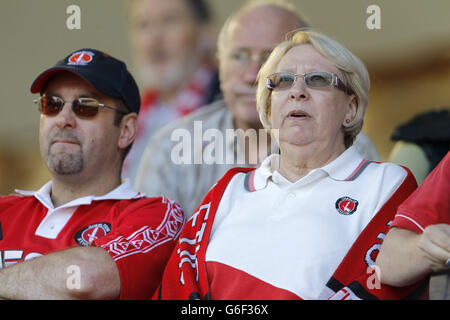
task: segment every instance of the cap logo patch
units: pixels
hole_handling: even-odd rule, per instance
[[[77,243],[82,246],[89,246],[95,240],[104,236],[110,232],[111,230],[111,226],[109,223],[103,222],[104,223],[100,223],[92,224],[84,228],[77,232],[74,238]]]
[[[356,210],[358,205],[358,201],[353,199],[349,197],[344,197],[340,198],[336,201],[335,206],[338,212],[343,215],[352,215]]]
[[[94,53],[90,51],[80,51],[72,54],[68,59],[67,65],[86,65],[90,63],[93,59]]]

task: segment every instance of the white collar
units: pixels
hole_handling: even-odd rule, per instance
[[[326,176],[328,175],[331,179],[339,181],[354,181],[359,175],[371,162],[362,157],[354,146],[351,146],[333,161],[323,167],[314,169],[298,181],[316,179],[317,177]],[[286,184],[287,179],[282,176],[278,171],[279,165],[279,154],[272,154],[264,160],[259,168],[248,173],[248,177],[245,179],[245,183],[247,190],[252,191],[260,190],[266,187],[269,179],[270,178],[283,184]]]
[[[62,207],[70,207],[82,205],[89,205],[92,201],[105,200],[123,200],[136,199],[140,198],[145,197],[145,194],[139,192],[134,189],[131,184],[129,180],[127,180],[113,190],[106,194],[101,196],[85,196],[71,201],[61,206]],[[29,191],[16,189],[15,192],[25,196],[33,196],[49,209],[51,210],[55,209],[52,201],[50,196],[52,185],[52,181],[50,181],[36,191]]]

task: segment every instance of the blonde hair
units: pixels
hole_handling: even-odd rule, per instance
[[[248,0],[240,9],[229,16],[220,30],[218,37],[217,44],[217,56],[222,60],[225,54],[228,43],[229,30],[232,25],[237,19],[238,17],[247,12],[254,9],[266,6],[270,6],[284,10],[292,14],[298,21],[298,27],[304,27],[309,26],[307,19],[299,12],[293,4],[287,1],[283,0]]]
[[[271,103],[271,92],[266,86],[267,77],[276,71],[277,66],[285,54],[293,47],[303,44],[310,44],[320,53],[335,64],[338,69],[342,71],[344,79],[343,80],[347,87],[354,93],[357,103],[357,112],[355,118],[349,123],[344,126],[344,143],[347,148],[351,146],[356,136],[361,130],[364,116],[368,101],[370,82],[368,71],[362,61],[345,47],[336,41],[316,31],[303,30],[296,30],[288,34],[287,39],[276,47],[258,73],[257,80],[258,84],[256,97],[257,103],[257,109],[261,121],[265,129],[270,131],[271,127],[270,117]]]

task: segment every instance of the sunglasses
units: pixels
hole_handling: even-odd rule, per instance
[[[100,103],[94,98],[79,98],[75,100],[71,101],[65,101],[61,98],[56,96],[48,96],[44,94],[33,101],[38,105],[40,113],[47,116],[54,116],[58,114],[63,108],[66,103],[72,103],[72,111],[79,117],[87,117],[85,118],[93,117],[97,114],[100,107],[116,111],[123,114],[126,114],[126,112],[117,109]]]
[[[334,74],[330,72],[320,71],[314,71],[309,73],[301,74],[296,74],[289,72],[277,72],[272,74],[268,76],[266,86],[270,90],[280,90],[287,89],[293,87],[296,82],[298,77],[303,77],[305,83],[308,87],[318,89],[328,88],[335,87],[343,91],[348,94],[352,94],[354,92],[349,88]]]

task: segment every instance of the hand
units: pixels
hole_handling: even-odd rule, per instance
[[[426,228],[425,229],[418,242],[418,246],[421,250],[425,259],[428,263],[430,269],[435,272],[441,271],[449,268],[450,266],[445,264],[450,258],[450,225],[446,224],[437,224],[435,225],[431,225]]]

